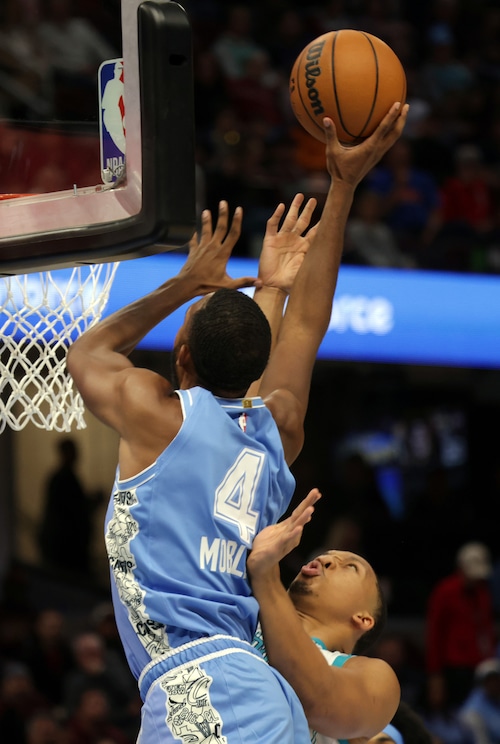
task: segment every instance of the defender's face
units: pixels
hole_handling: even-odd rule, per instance
[[[344,619],[362,610],[373,612],[378,600],[377,583],[375,574],[369,563],[359,555],[347,551],[331,550],[305,565],[290,586],[289,591],[296,608],[315,612],[330,618],[335,617]]]

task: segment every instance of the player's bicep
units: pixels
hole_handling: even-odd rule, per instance
[[[77,349],[73,350],[70,346],[67,357],[67,369],[88,410],[104,423],[120,431],[118,424],[122,415],[124,375],[134,369],[132,364],[125,356],[107,350],[102,352],[98,350],[84,354],[79,354]]]

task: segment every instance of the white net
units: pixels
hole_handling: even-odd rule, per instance
[[[18,432],[30,422],[42,429],[69,432],[74,425],[78,429],[85,428],[83,401],[66,370],[66,355],[68,347],[88,328],[98,322],[106,306],[118,263],[107,263],[0,278],[0,329],[2,344],[0,355],[0,433],[8,426]]]

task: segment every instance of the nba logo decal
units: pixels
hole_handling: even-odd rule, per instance
[[[111,184],[121,178],[125,170],[125,154],[126,150],[123,59],[114,59],[103,62],[98,70],[99,86],[101,174],[104,184]]]

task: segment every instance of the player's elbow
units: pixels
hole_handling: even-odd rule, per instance
[[[318,701],[316,709],[311,708],[308,715],[306,711],[311,727],[326,736],[337,739],[372,738],[388,724],[394,715],[400,702],[400,687],[398,679],[392,669],[382,660],[375,659],[361,676],[357,673],[349,675],[345,668],[345,678],[342,693],[338,690],[338,685],[331,687],[328,694]]]

